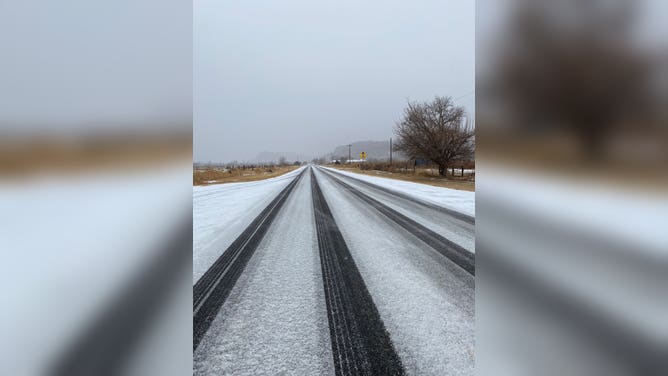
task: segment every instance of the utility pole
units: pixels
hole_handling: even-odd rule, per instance
[[[392,138],[390,138],[390,167],[392,164]]]
[[[351,160],[351,147],[352,145],[350,144],[348,145],[349,149],[349,157],[348,162],[349,164],[352,163]]]

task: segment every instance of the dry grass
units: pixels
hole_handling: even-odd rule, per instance
[[[351,167],[342,165],[328,165],[331,167],[341,170],[353,172],[372,176],[376,176],[430,185],[440,187],[468,191],[475,191],[475,181],[471,180],[471,177],[467,176],[463,178],[457,177],[445,177],[439,176],[437,170],[422,168],[416,169],[414,174],[412,170],[403,170],[385,171],[374,169],[361,169],[359,165]],[[460,171],[455,170],[456,174]]]
[[[22,178],[44,173],[58,174],[65,173],[81,173],[118,170],[148,169],[176,161],[190,160],[192,153],[192,137],[188,134],[177,134],[165,136],[134,134],[101,134],[97,135],[62,136],[47,135],[28,137],[10,137],[0,140],[0,176],[14,178]]]
[[[668,160],[668,133],[658,134],[628,134],[611,138],[600,160],[595,161],[587,160],[583,153],[582,146],[572,134],[564,133],[554,133],[534,135],[520,133],[480,131],[477,160],[507,168],[550,175],[581,181],[601,182],[607,185],[652,191],[664,191],[668,183],[668,169],[664,168]]]
[[[215,168],[211,167],[202,169],[195,169],[193,172],[193,185],[204,185],[219,184],[237,182],[245,182],[262,180],[278,176],[297,169],[300,166],[282,166],[280,167],[266,167],[244,168],[246,169],[238,168],[227,169],[221,168]]]

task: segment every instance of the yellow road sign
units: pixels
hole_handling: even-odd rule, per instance
[[[362,152],[359,155],[361,160],[362,159],[366,159],[367,155],[367,153],[366,152]]]

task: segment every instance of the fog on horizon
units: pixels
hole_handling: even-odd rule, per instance
[[[473,116],[475,100],[475,2],[429,1],[409,3],[399,1],[360,3],[349,1],[316,3],[300,0],[279,3],[264,1],[234,3],[203,0],[194,3],[193,84],[193,137],[195,162],[216,162],[253,160],[259,152],[293,152],[301,155],[318,156],[331,152],[335,147],[357,141],[388,139],[408,100],[426,101],[436,96],[451,96]]]

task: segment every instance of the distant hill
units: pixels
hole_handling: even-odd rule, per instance
[[[380,160],[384,161],[389,160],[389,140],[387,141],[360,141],[352,143],[351,152],[352,159],[359,159],[359,153],[363,151],[367,153],[367,161]],[[277,162],[281,157],[285,157],[287,161],[291,163],[295,161],[310,161],[315,157],[312,155],[293,152],[281,152],[263,151],[250,161],[252,163],[266,163]],[[339,159],[348,160],[348,145],[342,145],[337,147],[330,153],[322,155],[328,160],[335,159]],[[392,157],[396,160],[406,159],[395,150]]]
[[[358,159],[360,152],[367,152],[367,160],[388,160],[390,152],[389,147],[389,140],[387,141],[360,141],[351,143],[351,155],[352,159]],[[348,159],[348,145],[342,145],[335,148],[335,150],[328,156],[332,159],[341,159],[345,160]],[[393,158],[397,160],[404,159],[396,150],[393,153]]]
[[[306,155],[293,152],[273,152],[265,151],[258,154],[251,162],[258,163],[263,163],[278,162],[281,157],[285,157],[288,162],[303,161],[310,161],[313,157]]]

